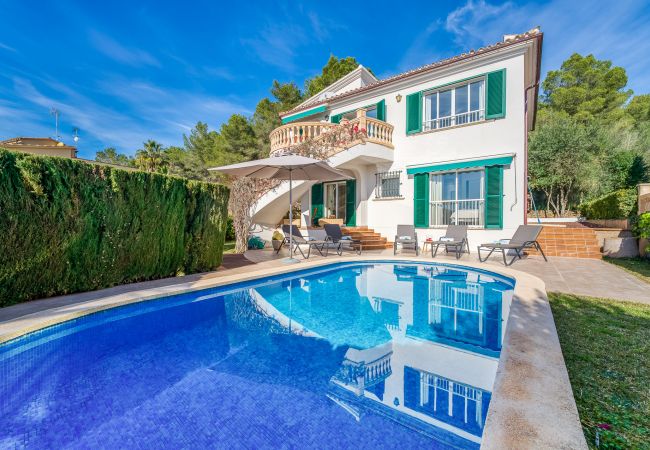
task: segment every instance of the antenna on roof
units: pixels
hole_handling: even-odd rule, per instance
[[[54,106],[50,110],[50,114],[54,116],[55,118],[55,139],[60,142],[60,137],[58,131],[58,121],[60,113]]]

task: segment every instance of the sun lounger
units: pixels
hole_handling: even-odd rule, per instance
[[[432,257],[435,257],[440,246],[444,246],[446,252],[448,252],[451,248],[455,253],[458,260],[466,248],[468,253],[470,253],[467,235],[468,226],[464,225],[449,225],[445,234],[446,235],[435,241],[430,241],[431,247]]]
[[[328,248],[331,246],[336,249],[338,255],[341,256],[344,246],[357,251],[360,256],[362,249],[362,242],[359,240],[355,240],[348,236],[344,236],[340,226],[337,224],[325,224],[324,227],[327,236],[325,240],[329,243]]]
[[[507,266],[511,265],[517,258],[521,259],[523,251],[527,249],[534,249],[538,250],[546,261],[548,261],[540,246],[537,239],[542,229],[542,225],[520,225],[512,238],[496,243],[492,243],[482,244],[478,246],[479,261],[484,262],[490,257],[493,252],[497,251],[502,253],[504,264]],[[506,254],[509,251],[513,251],[515,254],[509,262],[507,261]],[[485,258],[481,258],[481,250],[485,251],[490,250]]]
[[[297,249],[305,259],[309,258],[312,248],[316,248],[322,257],[327,255],[323,254],[323,250],[327,244],[327,242],[322,240],[317,240],[309,237],[305,238],[301,233],[299,228],[295,226],[290,227],[289,225],[282,225],[282,230],[285,236],[284,240],[276,252],[279,253],[280,249],[285,243],[288,245],[290,241],[289,236],[292,235],[293,249],[289,249],[291,258]],[[306,257],[300,245],[308,245],[308,252]]]
[[[398,243],[402,249],[414,249],[417,257],[419,254],[419,248],[417,238],[417,234],[413,225],[397,225],[397,233],[395,237],[394,244],[394,253],[395,255],[397,252]]]

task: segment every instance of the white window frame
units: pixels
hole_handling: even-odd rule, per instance
[[[429,226],[433,228],[439,228],[458,224],[459,211],[463,210],[458,208],[460,204],[471,206],[471,202],[476,203],[476,209],[478,213],[477,223],[471,224],[467,224],[469,228],[476,229],[485,229],[485,203],[486,199],[485,184],[485,168],[471,168],[469,169],[462,169],[440,172],[431,172],[429,178]],[[480,198],[476,199],[458,199],[459,189],[459,174],[464,172],[481,172],[480,191]],[[434,200],[434,177],[438,175],[441,176],[451,173],[455,174],[455,199],[451,200]],[[455,217],[453,223],[436,223],[433,218],[437,217],[436,206],[445,204],[453,204]]]
[[[424,92],[422,96],[423,119],[422,128],[423,131],[429,131],[447,128],[459,125],[463,125],[481,122],[485,121],[485,109],[486,81],[484,76]],[[468,94],[467,99],[467,111],[456,115],[456,89],[467,85]],[[440,93],[448,91],[451,91],[451,114],[444,117],[439,117],[440,105]],[[478,82],[482,82],[479,92],[479,109],[472,111],[471,106],[472,97],[471,92],[471,85]],[[427,111],[427,97],[435,95],[436,108],[437,118],[430,118],[430,111]],[[462,119],[463,115],[466,119],[463,123]]]

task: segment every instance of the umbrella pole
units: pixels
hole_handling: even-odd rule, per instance
[[[292,169],[289,169],[289,219],[290,225],[289,223],[290,237],[290,253],[289,258],[285,261],[289,263],[299,262],[297,259],[293,258],[293,232],[292,227],[293,229],[292,206]]]

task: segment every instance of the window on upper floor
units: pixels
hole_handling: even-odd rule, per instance
[[[400,179],[401,171],[393,171],[389,172],[381,172],[376,174],[376,181],[375,198],[393,198],[401,196],[400,188],[401,184]]]
[[[422,130],[427,131],[480,121],[485,119],[485,83],[483,78],[452,87],[424,93],[423,98],[424,105]]]

